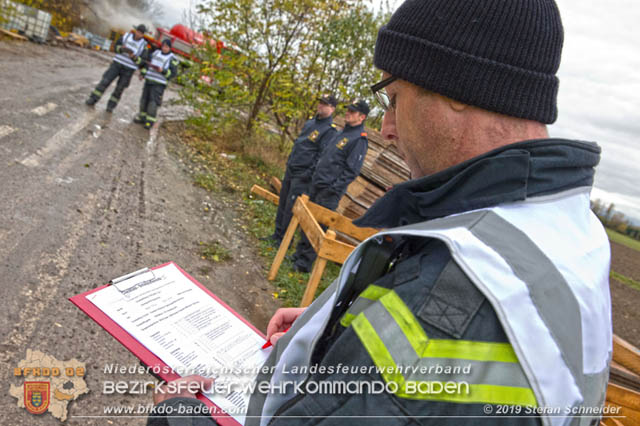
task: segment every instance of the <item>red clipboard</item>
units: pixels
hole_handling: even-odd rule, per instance
[[[166,373],[165,370],[171,370],[166,364],[98,308],[86,297],[110,285],[108,284],[70,298],[68,299],[110,334],[146,365],[152,368],[158,367],[160,378],[166,381],[178,379],[180,376],[172,372]],[[205,287],[172,261],[152,268],[150,270],[156,270],[172,264],[192,282],[247,325],[261,337],[267,339],[264,334]],[[221,426],[236,426],[240,425],[235,419],[223,411],[202,394],[197,394],[198,399],[212,409],[212,416]]]

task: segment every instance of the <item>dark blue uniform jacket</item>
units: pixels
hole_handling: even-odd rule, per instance
[[[347,125],[342,131],[336,134],[333,140],[329,141],[323,154],[319,161],[313,176],[312,185],[315,189],[329,188],[337,194],[342,195],[346,192],[348,185],[358,176],[368,149],[368,142],[365,130],[363,125],[356,126],[352,127]]]
[[[320,120],[317,115],[306,122],[299,136],[295,141],[287,162],[287,167],[293,177],[312,177],[319,158],[328,140],[331,140],[337,131],[332,123],[332,116]]]

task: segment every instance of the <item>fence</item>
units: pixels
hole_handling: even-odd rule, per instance
[[[0,0],[0,26],[9,31],[13,30],[37,42],[46,42],[52,17],[49,13],[8,0]]]

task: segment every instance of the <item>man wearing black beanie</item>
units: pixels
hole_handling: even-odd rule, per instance
[[[344,264],[339,278],[308,308],[279,309],[268,326],[267,337],[275,346],[264,366],[270,370],[258,376],[259,382],[301,384],[302,391],[254,393],[250,400],[245,425],[317,424],[454,425],[460,424],[543,425],[597,425],[604,402],[612,344],[611,313],[608,277],[610,256],[607,235],[589,208],[589,197],[601,150],[595,143],[549,138],[545,125],[556,121],[557,70],[561,54],[563,31],[557,5],[551,0],[407,0],[379,31],[374,60],[384,79],[371,87],[385,112],[381,134],[395,143],[411,168],[412,180],[392,188],[356,224],[386,229],[357,247]],[[351,381],[384,384],[384,391],[340,392],[333,385]],[[331,392],[313,392],[319,382]],[[168,399],[162,405],[178,404],[178,399]],[[320,366],[300,374],[301,368]]]

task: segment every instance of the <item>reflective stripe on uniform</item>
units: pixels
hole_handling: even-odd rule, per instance
[[[97,96],[100,97],[102,96],[103,92],[99,91],[100,90],[95,89],[92,93]]]
[[[119,98],[113,97],[115,96],[110,96],[109,101],[112,102],[117,103],[119,102]]]
[[[371,285],[362,293],[368,296],[379,296],[377,301],[361,297],[370,302],[367,307],[355,315],[351,325],[387,383],[395,382],[399,387],[395,395],[401,398],[466,403],[481,403],[537,406],[536,398],[510,344],[453,340],[429,339],[422,327],[411,311],[394,291]],[[441,387],[446,383],[453,383],[458,387],[456,392],[442,392]],[[435,387],[440,388],[438,392],[428,391]]]
[[[358,297],[354,303],[349,308],[347,312],[341,319],[340,323],[345,327],[348,327],[356,316],[358,314],[371,305],[381,297],[389,292],[390,290],[386,288],[374,285],[369,285]]]

